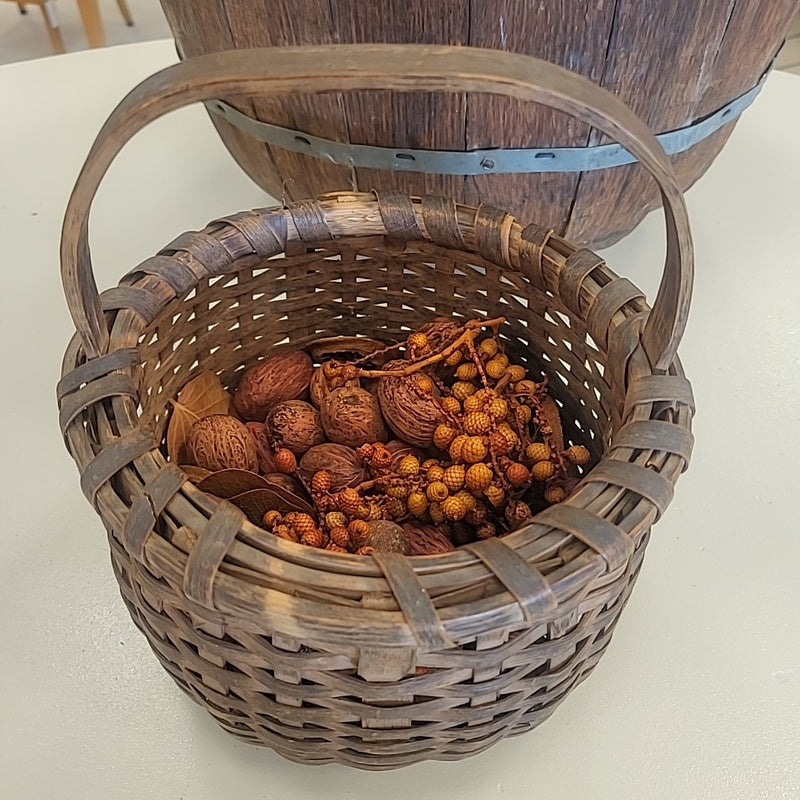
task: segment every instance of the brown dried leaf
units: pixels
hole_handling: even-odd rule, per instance
[[[269,488],[267,480],[251,471],[239,469],[226,469],[211,473],[197,484],[198,489],[222,499],[227,499],[255,489]]]
[[[555,402],[548,394],[541,398],[541,411],[548,424],[552,429],[551,442],[560,453],[564,448],[564,441],[563,432],[558,405]]]
[[[313,508],[299,498],[272,484],[269,488],[256,489],[228,498],[228,501],[240,508],[254,525],[261,525],[264,514],[268,511],[277,510],[283,514],[293,511],[313,514]]]
[[[204,468],[193,465],[180,465],[180,469],[186,473],[186,477],[193,483],[197,484],[209,476],[213,474],[211,471]]]
[[[232,396],[223,388],[219,378],[214,372],[205,371],[187,383],[179,393],[176,399],[171,401],[173,407],[167,431],[167,450],[169,459],[177,464],[185,460],[185,446],[191,426],[198,420],[213,414],[227,414],[232,406]]]

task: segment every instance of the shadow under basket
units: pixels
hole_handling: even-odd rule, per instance
[[[181,236],[97,299],[88,258],[85,221],[102,167],[87,190],[79,184],[67,217],[62,251],[68,300],[79,331],[68,347],[58,391],[62,430],[81,474],[81,487],[107,528],[113,567],[130,614],[170,676],[230,733],[304,764],[336,762],[367,769],[389,769],[429,759],[458,760],[541,723],[600,660],[639,572],[651,526],[666,508],[691,452],[692,394],[671,344],[648,352],[646,330],[652,317],[638,288],[613,273],[597,255],[492,207],[470,208],[442,198],[341,192],[290,205],[235,214]],[[562,412],[566,442],[588,445],[594,464],[567,500],[542,512],[516,532],[434,556],[348,555],[318,550],[260,533],[235,506],[199,491],[163,453],[170,398],[199,371],[213,370],[232,388],[243,370],[281,343],[303,346],[319,337],[346,333],[396,341],[435,316],[507,318],[500,331],[514,360],[546,375]],[[668,268],[675,268],[676,227],[686,226],[680,193],[662,174],[668,197]],[[93,157],[109,164],[114,152],[98,149]]]

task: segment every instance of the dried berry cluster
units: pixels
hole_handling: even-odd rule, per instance
[[[498,331],[504,319],[462,323],[438,318],[389,348],[367,339],[324,340],[305,351],[287,350],[263,359],[244,373],[233,396],[233,409],[245,422],[221,413],[191,425],[184,454],[193,465],[210,470],[253,470],[261,472],[270,485],[283,476],[284,492],[297,498],[297,504],[261,497],[269,507],[253,521],[280,538],[332,551],[365,554],[375,549],[417,554],[445,552],[458,545],[503,534],[522,526],[539,508],[565,500],[591,456],[580,443],[565,448],[558,408],[547,392],[547,379],[535,380],[505,355]]]

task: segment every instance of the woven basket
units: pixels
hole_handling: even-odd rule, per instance
[[[338,762],[367,769],[388,769],[427,759],[459,759],[539,724],[591,670],[605,649],[640,568],[651,524],[665,511],[691,450],[692,395],[675,352],[687,316],[692,272],[692,249],[685,207],[665,156],[646,127],[614,97],[561,68],[529,58],[461,48],[332,47],[226,53],[186,61],[143,82],[112,113],[89,154],[66,211],[61,254],[66,297],[78,331],[66,353],[58,394],[62,431],[81,474],[81,487],[106,526],[114,570],[132,618],[177,684],[236,736],[305,763]],[[407,558],[398,554],[340,555],[260,535],[237,508],[199,491],[162,453],[169,399],[199,370],[214,370],[232,387],[243,369],[282,341],[301,346],[321,336],[356,333],[391,340],[437,315],[506,316],[506,348],[517,362],[547,372],[563,410],[565,440],[588,444],[597,462],[568,500],[536,516],[523,530],[441,555]],[[615,137],[635,155],[661,186],[668,229],[665,274],[652,312],[637,287],[613,274],[598,256],[493,207],[470,208],[439,197],[337,193],[285,207],[238,213],[181,236],[99,296],[95,287],[87,239],[89,209],[101,178],[124,143],[149,121],[172,109],[222,93],[294,91],[312,85],[322,90],[377,87],[489,91],[565,110]]]

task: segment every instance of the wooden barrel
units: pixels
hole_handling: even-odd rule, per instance
[[[374,42],[472,45],[534,55],[573,70],[619,95],[657,134],[686,127],[710,115],[756,85],[778,51],[796,9],[796,0],[631,0],[543,3],[520,0],[372,0],[161,0],[180,53],[186,57],[228,49],[309,44]],[[487,203],[508,209],[522,218],[539,220],[576,243],[606,246],[629,232],[658,201],[656,187],[637,164],[580,172],[456,175],[393,171],[340,165],[259,141],[212,113],[221,138],[243,169],[272,196],[299,199],[335,189],[392,189],[415,194],[442,194],[472,205]],[[247,116],[324,139],[385,147],[459,151],[493,148],[587,148],[606,142],[595,130],[558,112],[495,96],[472,94],[361,92],[316,94],[278,98],[248,97],[221,98]],[[671,159],[684,190],[702,175],[720,151],[735,124],[734,120]]]

